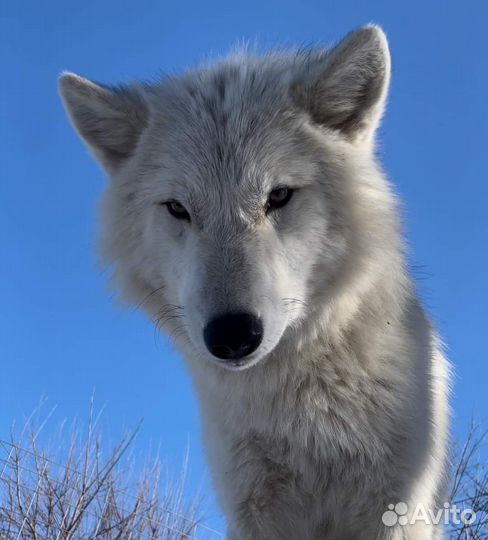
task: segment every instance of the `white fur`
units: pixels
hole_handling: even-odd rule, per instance
[[[386,38],[380,29],[369,26],[352,33],[332,51],[274,53],[260,58],[243,52],[217,65],[156,83],[114,88],[101,86],[74,75],[64,75],[60,82],[62,96],[75,127],[112,178],[104,199],[104,252],[123,297],[143,308],[178,344],[189,366],[200,401],[208,455],[219,499],[228,519],[231,539],[314,538],[349,540],[438,538],[440,530],[422,523],[388,528],[380,520],[389,503],[406,502],[412,511],[418,502],[431,509],[443,507],[448,426],[448,366],[407,274],[395,198],[374,156],[374,135],[384,109],[390,74],[390,59]],[[264,321],[264,342],[246,361],[221,364],[206,350],[201,329],[217,313],[242,310],[257,313]],[[282,184],[296,189],[288,205],[266,216],[264,209],[269,192]],[[191,214],[191,223],[174,219],[160,203],[172,199],[180,201]]]

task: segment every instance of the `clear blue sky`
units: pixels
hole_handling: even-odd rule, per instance
[[[383,161],[404,202],[404,219],[412,251],[411,261],[424,302],[440,328],[455,367],[453,408],[455,436],[461,437],[471,417],[486,419],[487,371],[487,104],[486,1],[324,1],[169,2],[155,1],[11,2],[1,4],[0,169],[1,320],[0,325],[0,438],[6,435],[12,420],[30,412],[43,394],[58,407],[57,418],[85,415],[93,388],[99,404],[106,404],[106,417],[112,437],[144,417],[144,428],[135,445],[141,453],[151,441],[159,441],[170,466],[179,467],[186,444],[190,441],[190,486],[198,485],[204,467],[196,402],[182,363],[164,336],[156,337],[152,326],[138,313],[119,310],[106,290],[106,278],[97,268],[95,255],[96,205],[105,183],[103,175],[85,151],[68,124],[57,95],[56,78],[64,68],[104,82],[151,76],[160,71],[177,72],[211,55],[223,53],[238,41],[251,40],[263,45],[329,43],[355,27],[371,21],[382,24],[390,39],[394,69],[389,108],[381,132]]]

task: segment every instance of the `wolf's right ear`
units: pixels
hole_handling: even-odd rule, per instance
[[[378,26],[370,25],[359,29],[346,36],[335,48],[318,58],[311,58],[309,62],[292,83],[291,96],[296,105],[307,111],[314,122],[338,131],[352,141],[371,141],[383,113],[390,79],[390,56],[387,40],[383,31]]]
[[[102,86],[72,73],[66,73],[59,78],[59,90],[65,107],[73,125],[80,136],[85,142],[106,171],[110,174],[116,172],[123,162],[131,155],[135,148],[140,135],[148,123],[148,110],[143,98],[137,88],[125,87],[119,87],[113,88]]]

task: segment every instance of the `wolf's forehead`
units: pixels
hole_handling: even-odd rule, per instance
[[[283,91],[286,85],[287,75],[287,64],[262,59],[258,61],[229,62],[209,70],[190,73],[174,81],[174,84],[169,86],[173,101],[179,102],[177,109],[182,108],[202,119],[208,127],[219,128],[226,126],[237,129],[238,133],[245,132],[249,129],[249,122],[255,122],[266,113],[276,113],[283,104]]]
[[[182,173],[187,172],[208,181],[208,175],[217,181],[242,182],[252,174],[252,170],[270,156],[286,146],[287,132],[286,126],[290,121],[286,113],[286,93],[283,89],[283,77],[278,70],[264,70],[257,65],[224,65],[216,70],[194,73],[170,82],[161,88],[153,105],[157,129],[164,154],[180,167]]]

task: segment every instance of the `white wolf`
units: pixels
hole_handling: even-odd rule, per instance
[[[106,87],[69,73],[60,78],[60,92],[74,126],[111,178],[104,202],[104,252],[124,297],[142,307],[175,341],[184,354],[200,401],[206,443],[215,486],[228,520],[230,539],[322,539],[350,540],[439,538],[439,528],[409,518],[417,503],[434,512],[443,505],[448,434],[448,366],[437,339],[417,299],[407,272],[395,198],[376,160],[374,149],[375,132],[383,113],[390,77],[390,58],[386,37],[379,27],[369,26],[356,30],[330,51],[277,52],[260,57],[241,51],[219,64],[155,83]],[[410,510],[395,526],[381,520],[389,504],[405,502]]]

